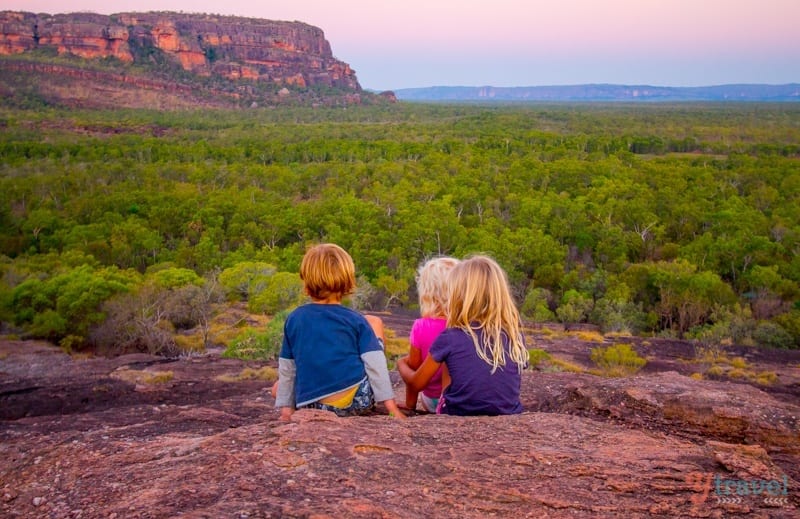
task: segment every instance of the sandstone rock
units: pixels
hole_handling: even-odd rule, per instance
[[[491,517],[789,517],[799,515],[798,450],[789,440],[797,435],[796,406],[756,389],[721,382],[697,381],[670,371],[620,380],[565,373],[525,373],[522,398],[527,412],[517,416],[463,418],[420,414],[400,423],[382,414],[344,419],[323,411],[299,410],[288,423],[277,420],[267,381],[220,382],[217,375],[237,373],[248,364],[212,356],[167,361],[143,355],[106,359],[73,360],[52,347],[20,342],[1,344],[0,409],[21,409],[0,421],[0,516],[10,517],[94,517]],[[170,370],[174,375],[169,385],[138,393],[131,383],[110,384],[112,372]],[[60,405],[52,408],[41,403],[60,395]],[[108,385],[106,394],[79,389]]]
[[[356,91],[361,90],[354,72],[349,65],[334,58],[330,46],[321,29],[299,22],[289,22],[214,15],[162,12],[138,13],[123,13],[107,16],[89,13],[49,14],[3,11],[0,15],[0,55],[20,54],[31,50],[51,48],[62,54],[70,54],[86,58],[114,57],[128,63],[144,59],[148,53],[141,50],[154,49],[171,58],[185,70],[202,75],[218,74],[231,79],[245,78],[301,86],[321,85]]]

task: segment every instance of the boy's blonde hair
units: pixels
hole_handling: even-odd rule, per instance
[[[332,297],[340,300],[346,295],[352,293],[356,286],[354,262],[349,254],[339,246],[331,243],[326,243],[313,246],[304,255],[300,268],[300,276],[304,283],[307,294],[314,300],[324,300]]]
[[[503,336],[508,338],[510,358],[522,372],[528,360],[528,353],[524,343],[520,317],[510,292],[506,275],[502,268],[492,259],[486,256],[476,255],[459,263],[451,272],[448,280],[449,286],[449,309],[447,326],[462,329],[472,337],[478,356],[492,366],[492,373],[500,366],[506,366],[506,357],[502,340]],[[479,342],[475,329],[483,329],[482,343]]]
[[[449,273],[460,261],[455,258],[442,256],[432,258],[426,262],[418,269],[416,279],[420,309],[421,317],[446,317],[448,296],[447,281]]]

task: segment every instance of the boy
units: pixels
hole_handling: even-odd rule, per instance
[[[405,418],[396,405],[383,350],[382,320],[371,315],[369,320],[359,313],[340,304],[343,298],[355,289],[355,268],[351,256],[336,244],[320,244],[309,249],[304,256],[300,268],[300,276],[313,302],[297,308],[289,315],[284,326],[284,337],[279,359],[279,377],[275,406],[281,409],[281,420],[289,420],[295,408],[315,408],[333,411],[339,416],[357,415],[371,410],[375,402],[382,402],[391,416]]]

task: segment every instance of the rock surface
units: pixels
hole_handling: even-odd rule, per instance
[[[277,420],[267,381],[230,379],[256,365],[209,356],[171,360],[136,354],[110,359],[72,359],[55,348],[38,343],[0,342],[0,516],[56,518],[279,517],[794,517],[800,516],[800,408],[791,383],[769,393],[748,384],[693,379],[675,370],[647,372],[634,377],[609,379],[587,374],[530,371],[524,375],[522,397],[526,412],[517,416],[463,418],[417,414],[400,423],[378,410],[374,416],[342,419],[323,411],[299,410],[288,423]],[[539,343],[581,359],[587,344]],[[797,355],[782,359],[781,364],[797,371]],[[397,398],[403,397],[402,384],[396,383]]]
[[[53,49],[59,54],[68,54],[85,58],[115,58],[126,63],[142,62],[152,58],[154,52],[162,53],[187,71],[206,76],[216,75],[232,79],[244,78],[305,87],[319,85],[357,91],[361,89],[354,72],[349,65],[334,58],[330,46],[321,29],[299,22],[288,22],[215,15],[162,12],[138,13],[121,13],[108,16],[90,13],[48,14],[5,11],[0,13],[0,55],[19,54],[40,49]]]

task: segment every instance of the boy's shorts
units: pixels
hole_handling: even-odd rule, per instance
[[[374,395],[368,380],[365,378],[359,385],[354,396],[351,404],[347,407],[341,408],[319,402],[315,402],[304,406],[305,408],[320,409],[334,412],[338,416],[342,417],[362,415],[373,411],[375,407]]]

